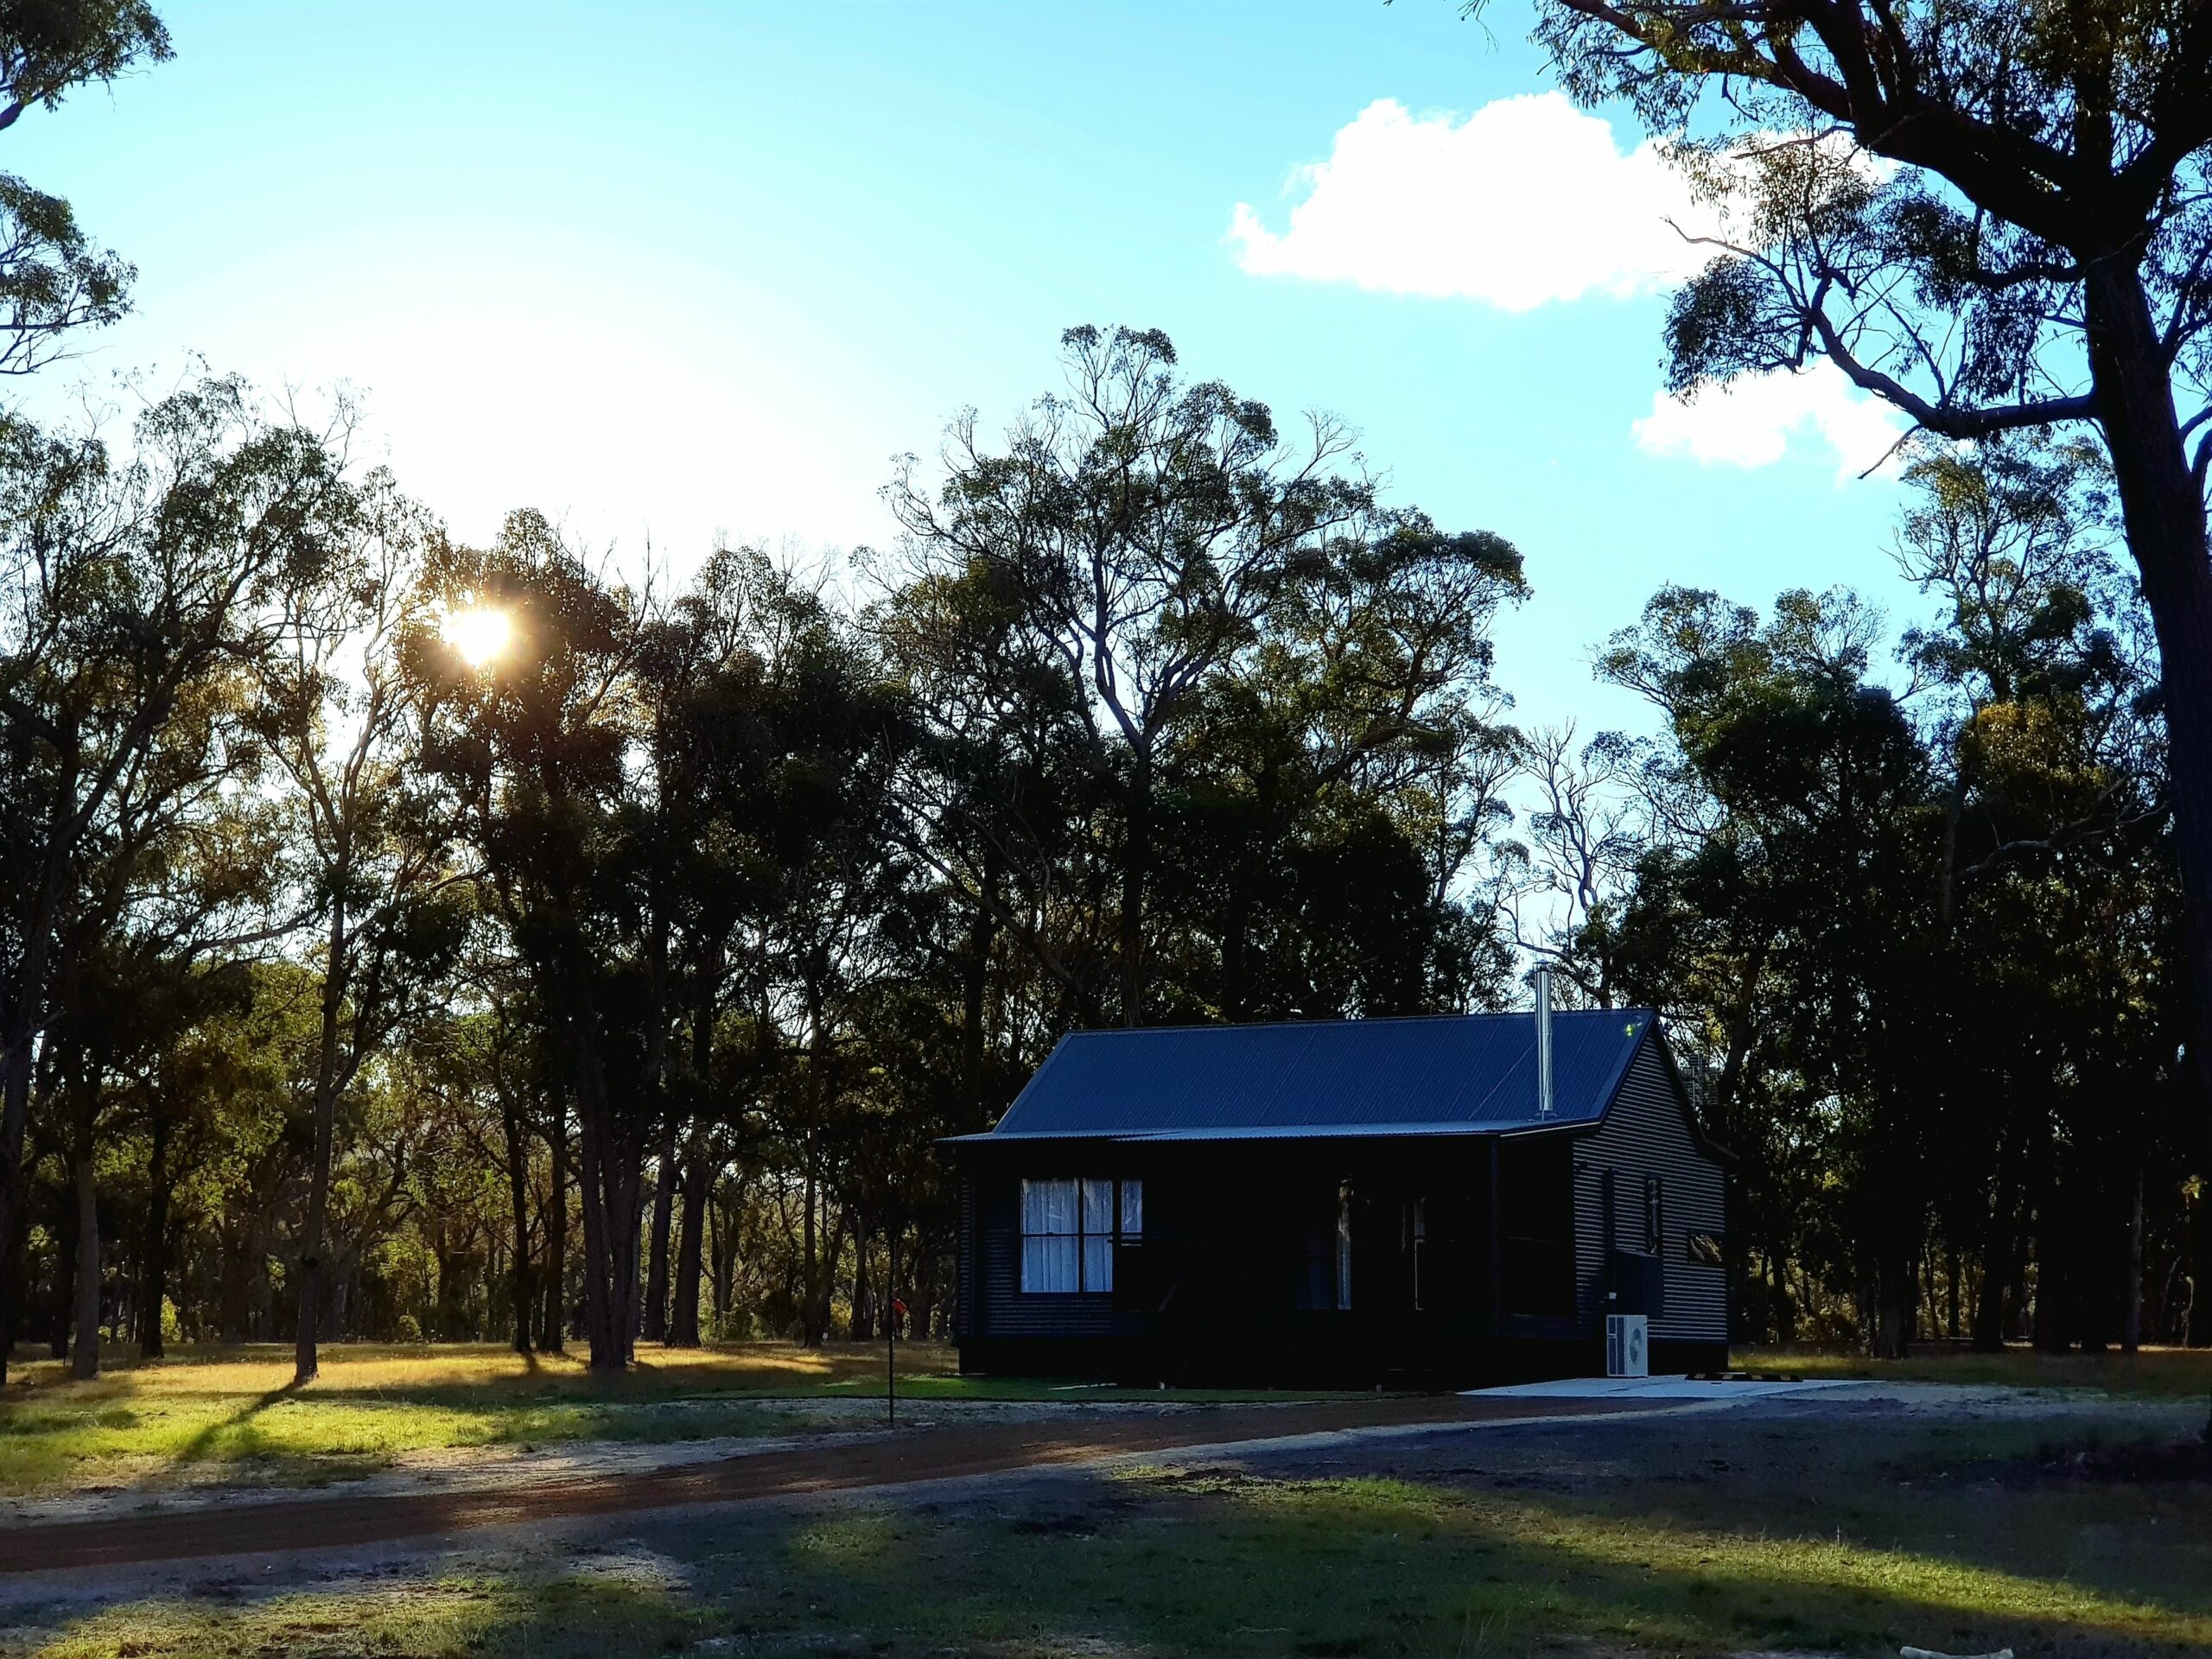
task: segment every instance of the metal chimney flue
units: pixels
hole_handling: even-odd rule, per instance
[[[1551,979],[1549,966],[1540,964],[1534,970],[1537,1102],[1537,1118],[1548,1119],[1554,1112]]]

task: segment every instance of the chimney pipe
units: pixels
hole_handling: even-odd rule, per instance
[[[1550,969],[1547,964],[1538,964],[1534,972],[1535,1007],[1535,1041],[1537,1078],[1537,1115],[1540,1119],[1548,1119],[1554,1112],[1554,1080]]]

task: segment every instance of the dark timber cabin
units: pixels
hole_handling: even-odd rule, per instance
[[[1716,1369],[1726,1363],[1726,1292],[1720,1262],[1725,1155],[1701,1135],[1665,1041],[1649,1011],[1591,1010],[1255,1026],[1090,1031],[1065,1038],[990,1133],[951,1138],[962,1205],[957,1336],[963,1371],[1265,1384],[1472,1382],[1603,1372],[1605,1314],[1647,1314],[1653,1372]]]

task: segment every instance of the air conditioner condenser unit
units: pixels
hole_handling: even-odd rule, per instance
[[[1644,1377],[1649,1376],[1649,1343],[1648,1316],[1642,1314],[1613,1314],[1606,1316],[1606,1375],[1610,1377]]]

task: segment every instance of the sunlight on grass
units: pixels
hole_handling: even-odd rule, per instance
[[[255,1478],[309,1483],[362,1474],[411,1452],[582,1440],[667,1441],[788,1432],[794,1421],[773,1402],[881,1390],[880,1350],[761,1343],[692,1351],[648,1350],[632,1371],[617,1377],[592,1373],[577,1356],[520,1356],[505,1346],[410,1347],[334,1345],[325,1349],[321,1376],[304,1388],[292,1388],[290,1351],[274,1347],[183,1354],[157,1362],[119,1364],[89,1382],[70,1380],[63,1365],[48,1360],[18,1367],[0,1407],[0,1492],[22,1496],[105,1484],[163,1484],[227,1470]],[[958,1384],[950,1349],[917,1344],[900,1357],[917,1374],[901,1385]]]
[[[647,1347],[626,1375],[592,1373],[578,1354],[522,1356],[502,1345],[327,1345],[317,1381],[295,1389],[289,1347],[185,1351],[157,1362],[118,1361],[94,1381],[73,1381],[61,1363],[44,1359],[16,1367],[0,1404],[0,1495],[28,1496],[113,1484],[157,1486],[217,1478],[309,1484],[372,1472],[408,1452],[594,1440],[656,1443],[786,1433],[803,1425],[779,1401],[874,1401],[884,1393],[884,1351],[870,1344],[814,1348],[762,1341],[687,1351]],[[901,1344],[899,1390],[912,1402],[1046,1402],[1074,1408],[1107,1399],[1204,1402],[1313,1397],[1227,1390],[1066,1389],[1048,1379],[961,1376],[950,1345]]]
[[[2133,1358],[2116,1352],[2104,1355],[2049,1354],[2018,1346],[1999,1354],[1980,1354],[1946,1348],[1930,1350],[1904,1360],[1872,1360],[1864,1356],[1740,1346],[1732,1351],[1732,1363],[1744,1369],[1808,1377],[1846,1377],[1886,1381],[2041,1389],[2086,1389],[2158,1396],[2203,1395],[2212,1391],[2212,1349],[2146,1348]]]
[[[1210,1655],[1526,1654],[1593,1644],[1598,1650],[1703,1656],[1772,1649],[1870,1655],[1913,1642],[1951,1650],[2146,1655],[2212,1646],[2212,1579],[2188,1517],[2192,1500],[2059,1484],[2006,1494],[2002,1529],[1944,1544],[1968,1499],[1872,1481],[1859,1494],[1872,1530],[1823,1536],[1758,1529],[1806,1465],[1736,1471],[1723,1485],[1684,1484],[1665,1463],[1566,1497],[1375,1478],[1279,1481],[1231,1469],[1123,1468],[1074,1480],[912,1503],[865,1502],[785,1513],[738,1509],[658,1522],[639,1516],[608,1556],[585,1550],[552,1580],[446,1577],[395,1590],[385,1580],[256,1600],[141,1602],[83,1617],[57,1605],[44,1654],[78,1659],[127,1654],[185,1659],[222,1654],[602,1656],[672,1648],[737,1631],[737,1651]],[[2023,1569],[2013,1532],[2029,1533],[2050,1568]],[[1891,1430],[1877,1459],[1923,1443]],[[1730,1461],[1761,1442],[1745,1435]]]
[[[1559,1503],[1452,1491],[1386,1479],[1283,1483],[1153,1470],[1124,1471],[1118,1478],[1138,1491],[1171,1490],[1236,1517],[1212,1535],[1223,1544],[1257,1533],[1268,1566],[1303,1562],[1305,1572],[1376,1573],[1388,1557],[1399,1606],[1440,1626],[1476,1619],[1495,1627],[1700,1650],[1756,1641],[1803,1641],[1834,1648],[2024,1632],[2126,1643],[2212,1645],[2212,1584],[2165,1600],[2119,1594],[2069,1576],[2044,1578],[1907,1548],[1878,1547],[1843,1537],[1775,1536],[1683,1525],[1671,1516],[1598,1514]],[[1277,1582],[1276,1594],[1296,1586],[1296,1569]]]
[[[161,1600],[125,1604],[91,1616],[34,1651],[38,1659],[111,1659],[125,1654],[144,1659],[196,1659],[216,1655],[402,1656],[518,1650],[549,1659],[681,1648],[697,1630],[695,1617],[656,1587],[569,1579],[537,1585],[450,1576],[437,1580],[327,1593],[289,1594],[236,1605]]]

